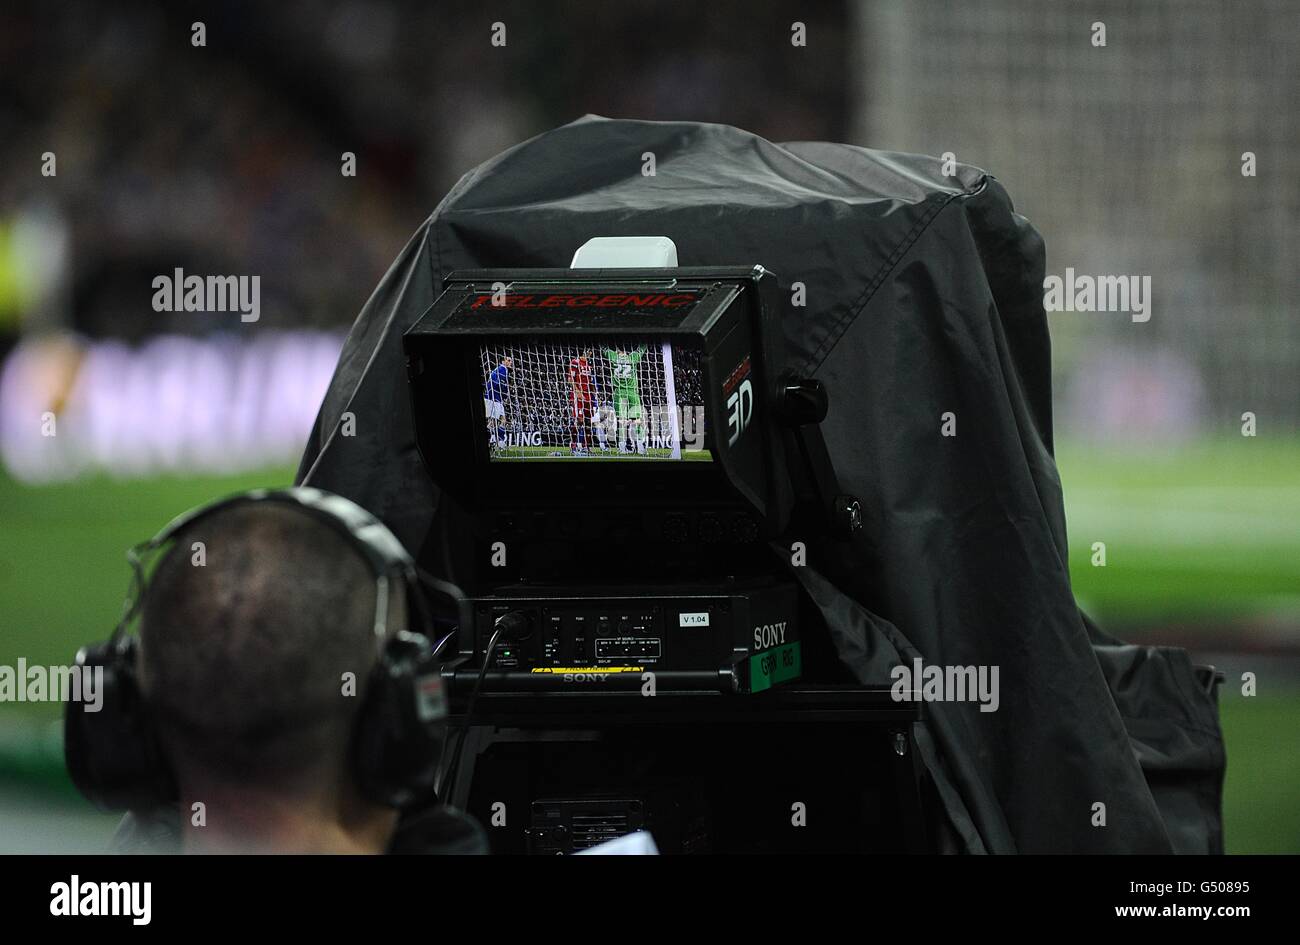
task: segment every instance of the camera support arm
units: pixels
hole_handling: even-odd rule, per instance
[[[828,535],[835,540],[850,541],[864,528],[860,501],[854,496],[842,492],[819,425],[828,413],[828,398],[824,387],[819,380],[786,375],[778,387],[778,414],[788,430],[793,443],[795,457],[800,461],[806,478],[805,489],[809,490]]]

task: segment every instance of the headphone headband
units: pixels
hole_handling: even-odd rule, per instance
[[[243,504],[271,502],[298,508],[327,524],[350,541],[365,558],[375,578],[399,573],[411,580],[415,578],[415,565],[410,555],[388,528],[368,511],[347,498],[311,487],[299,486],[280,489],[255,489],[219,499],[179,515],[150,540],[136,547],[135,551],[151,551],[160,548],[186,528],[229,508]]]

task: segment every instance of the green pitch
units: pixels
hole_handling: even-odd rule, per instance
[[[1096,618],[1134,625],[1169,623],[1208,626],[1247,619],[1289,623],[1293,633],[1300,632],[1300,441],[1232,437],[1167,453],[1107,452],[1075,445],[1057,450],[1067,515],[1071,578],[1077,598]],[[1094,565],[1096,542],[1105,544],[1105,566]]]
[[[1103,453],[1068,444],[1057,451],[1067,507],[1072,582],[1081,601],[1107,628],[1138,641],[1144,628],[1175,620],[1190,637],[1202,626],[1247,637],[1261,620],[1295,644],[1300,608],[1300,443],[1234,438],[1169,454]],[[238,476],[133,480],[92,479],[41,487],[22,486],[0,473],[0,663],[14,665],[18,657],[45,664],[67,662],[79,645],[105,637],[118,617],[129,574],[123,555],[126,546],[152,535],[177,513],[212,498],[254,486],[284,486],[292,480],[290,468]],[[1258,697],[1248,699],[1224,687],[1222,717],[1229,759],[1225,796],[1226,840],[1230,851],[1300,851],[1300,680],[1267,677]],[[43,731],[61,710],[50,704],[1,704],[0,709],[0,784],[18,782],[67,796],[69,789]],[[1106,567],[1091,565],[1094,541],[1106,542]],[[529,460],[544,461],[547,448],[528,448]],[[592,458],[635,459],[626,455],[596,451]],[[683,453],[687,459],[708,459],[707,454]]]
[[[79,645],[106,637],[119,617],[130,574],[125,558],[126,547],[151,537],[179,513],[213,498],[259,486],[281,487],[292,483],[291,468],[237,476],[119,480],[100,477],[70,483],[35,487],[19,484],[0,471],[0,641],[0,662],[12,665],[19,656],[45,664],[69,662]],[[0,707],[57,714],[57,707],[21,705]]]

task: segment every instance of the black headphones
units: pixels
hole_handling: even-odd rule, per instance
[[[384,641],[356,720],[352,743],[353,769],[363,794],[375,803],[400,808],[432,795],[446,734],[447,701],[434,648],[425,634],[389,629],[394,578],[400,578],[411,600],[410,617],[429,623],[429,611],[413,560],[392,532],[375,517],[348,499],[307,486],[278,490],[254,490],[210,503],[178,517],[156,536],[127,552],[135,576],[121,620],[108,641],[80,649],[75,660],[79,666],[103,668],[102,698],[98,712],[86,712],[83,703],[68,702],[64,715],[64,755],[73,784],[92,802],[104,810],[143,810],[177,800],[177,785],[154,728],[137,677],[139,638],[128,631],[146,592],[143,556],[164,546],[188,526],[239,504],[274,503],[297,509],[333,527],[364,556],[376,581],[375,633]]]

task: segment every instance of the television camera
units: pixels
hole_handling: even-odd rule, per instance
[[[854,830],[801,831],[780,840],[751,828],[804,797],[845,794],[848,820],[897,840],[897,817],[861,806],[869,769],[835,782],[862,761],[844,762],[846,729],[866,723],[915,786],[908,747],[913,710],[888,700],[888,686],[863,687],[847,676],[817,610],[801,590],[792,567],[808,559],[850,592],[859,581],[854,542],[863,525],[859,500],[841,492],[818,426],[829,406],[821,384],[785,368],[777,278],[761,266],[680,267],[666,237],[593,239],[576,252],[572,268],[453,271],[438,299],[403,336],[416,439],[425,466],[446,497],[421,561],[465,590],[455,656],[445,662],[444,677],[461,708],[462,738],[441,793],[493,822],[489,801],[509,797],[530,811],[526,825],[498,846],[569,853],[620,831],[648,827],[670,850],[835,848]],[[757,809],[736,802],[747,789]]]

